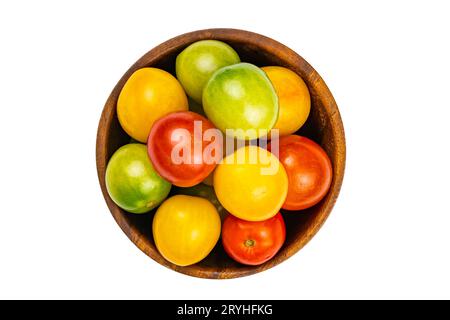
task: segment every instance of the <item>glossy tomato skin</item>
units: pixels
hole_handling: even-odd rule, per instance
[[[212,122],[221,130],[225,133],[227,129],[232,129],[227,134],[243,140],[252,140],[261,136],[274,127],[278,117],[279,111],[278,97],[272,84],[265,72],[256,66],[248,63],[240,63],[224,67],[216,71],[207,82],[203,91],[202,102],[205,113]]]
[[[158,120],[153,126],[149,134],[147,147],[149,156],[157,172],[164,178],[173,184],[180,187],[191,187],[203,181],[214,169],[218,161],[216,161],[207,155],[212,154],[220,160],[222,147],[222,143],[221,139],[212,138],[210,142],[205,139],[204,132],[209,129],[213,129],[220,134],[214,127],[212,123],[204,117],[198,114],[186,111],[187,112],[180,112],[172,113]],[[182,156],[186,156],[185,160],[179,158],[174,162],[173,153]],[[201,125],[201,130],[194,130],[194,125],[197,120]],[[206,147],[210,150],[214,149],[216,153],[204,152]],[[200,148],[194,146],[195,140],[200,142]]]
[[[148,157],[145,144],[132,143],[120,147],[113,155],[109,161],[106,170],[105,181],[108,193],[112,200],[121,208],[131,213],[145,213],[151,210],[157,206],[166,198],[169,193],[171,188],[171,184],[158,175]]]
[[[120,124],[127,134],[137,141],[144,143],[146,142],[152,126],[158,119],[172,112],[183,111],[188,111],[188,102],[187,97],[180,83],[169,73],[163,70],[155,68],[143,68],[135,71],[124,84],[117,101],[117,114]]]
[[[223,224],[222,229],[222,242],[225,250],[231,258],[240,263],[248,265],[259,265],[271,259],[280,249],[285,241],[286,231],[283,216],[279,213],[267,220],[255,222],[240,219],[232,215],[228,215]]]
[[[279,141],[279,159],[285,168],[288,176],[288,193],[282,208],[288,210],[302,210],[313,206],[323,199],[330,187],[332,180],[332,164],[326,152],[316,143],[308,138],[296,135],[288,135],[290,136],[281,137]]]
[[[266,73],[273,85],[278,96],[279,102],[279,116],[274,128],[279,130],[280,136],[285,136],[296,132],[306,121],[309,115],[311,102],[308,88],[302,78],[289,69],[278,66],[268,66],[261,69]]]
[[[257,146],[249,146],[240,148],[233,153],[223,159],[214,172],[213,182],[216,195],[223,207],[230,213],[239,218],[249,221],[262,221],[270,218],[276,215],[280,210],[285,201],[288,190],[288,178],[284,168],[276,156],[264,149]]]
[[[198,103],[202,103],[202,97],[203,89],[206,83],[215,71],[226,66],[235,64],[240,62],[240,58],[233,48],[223,42],[215,40],[201,40],[190,45],[181,52],[176,59],[176,75],[185,90],[190,97]]]
[[[220,237],[221,221],[216,209],[212,203],[203,198],[184,195],[175,195],[163,202],[157,210],[153,219],[152,228],[153,236],[157,249],[165,259],[179,266],[185,266],[197,263],[205,258],[213,249]]]

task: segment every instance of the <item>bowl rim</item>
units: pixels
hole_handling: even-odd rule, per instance
[[[342,185],[345,168],[346,148],[344,128],[337,105],[330,91],[322,78],[309,63],[293,50],[273,39],[253,32],[238,29],[224,28],[214,28],[194,31],[179,35],[160,44],[147,52],[128,69],[115,86],[105,104],[100,119],[97,132],[96,149],[96,161],[98,178],[102,192],[108,207],[113,217],[121,229],[134,244],[147,255],[160,264],[175,271],[191,276],[214,279],[227,279],[251,275],[272,268],[292,256],[305,246],[316,234],[330,214],[338,196]],[[323,105],[328,116],[332,135],[336,142],[334,150],[337,154],[333,169],[333,180],[327,199],[312,225],[308,230],[308,234],[299,241],[294,241],[291,245],[287,254],[280,255],[259,266],[244,266],[236,270],[222,270],[218,268],[214,269],[196,264],[184,267],[177,266],[164,259],[156,249],[149,245],[147,240],[140,231],[132,227],[125,218],[120,209],[108,195],[105,182],[106,167],[108,162],[107,145],[109,138],[109,128],[116,112],[116,104],[117,98],[124,84],[134,71],[153,64],[161,57],[179,50],[196,41],[209,39],[238,42],[258,47],[275,55],[282,60],[288,61],[291,66],[298,66],[294,71],[302,76],[307,75],[315,88],[320,88],[320,99],[327,101]]]

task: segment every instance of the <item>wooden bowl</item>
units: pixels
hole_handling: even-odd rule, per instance
[[[162,265],[185,274],[198,277],[219,279],[240,277],[257,273],[270,268],[282,262],[297,252],[315,235],[330,213],[340,191],[344,173],[346,149],[344,131],[337,105],[331,93],[320,76],[305,60],[292,50],[272,39],[255,33],[232,29],[207,29],[183,34],[163,43],[151,50],[130,67],[114,88],[105,104],[98,127],[96,150],[97,171],[103,195],[113,216],[120,227],[134,244],[146,254]],[[126,213],[115,204],[108,195],[105,184],[105,172],[108,161],[112,154],[121,146],[128,143],[130,139],[120,126],[116,113],[116,105],[119,94],[123,86],[132,73],[138,69],[151,66],[164,69],[174,74],[176,56],[186,47],[197,40],[214,39],[226,42],[237,51],[243,62],[249,62],[259,66],[276,65],[287,67],[301,76],[308,86],[312,101],[311,113],[308,120],[298,133],[312,139],[321,145],[329,156],[333,165],[333,180],[329,192],[320,203],[309,209],[298,212],[284,212],[287,231],[285,244],[274,258],[259,266],[245,266],[235,262],[225,254],[220,241],[207,258],[197,264],[185,267],[179,267],[165,260],[156,249],[152,234],[152,220],[154,213],[139,215]]]

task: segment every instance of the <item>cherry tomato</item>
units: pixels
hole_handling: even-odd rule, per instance
[[[134,139],[145,144],[152,126],[156,120],[172,112],[183,111],[188,111],[188,101],[185,93],[182,87],[175,77],[163,70],[155,68],[143,68],[134,72],[127,81],[121,91],[117,103],[117,115],[120,123],[124,131]]]
[[[310,112],[310,96],[307,85],[305,83],[296,73],[286,68],[278,66],[262,67],[262,70],[266,73],[273,85],[278,96],[279,102],[279,114],[278,119],[273,129],[279,129],[280,136],[285,136],[293,133],[299,129],[306,121]]]
[[[222,242],[225,250],[230,257],[240,263],[248,265],[259,265],[271,259],[279,251],[283,244],[286,236],[285,225],[282,215],[278,212],[275,216],[267,220],[255,222],[242,220],[232,215],[228,215],[223,224],[222,229]]]
[[[222,147],[222,140],[217,136],[210,135],[205,132],[220,134],[219,130],[215,129],[212,123],[201,115],[189,111],[185,112],[178,112],[170,114],[158,120],[153,126],[150,132],[148,140],[148,154],[156,170],[161,176],[175,185],[181,187],[188,187],[196,185],[205,179],[214,169],[216,165],[221,159]]]
[[[204,111],[208,118],[224,133],[229,129],[233,129],[226,134],[236,138],[246,140],[252,140],[258,138],[274,127],[278,117],[279,111],[278,97],[272,84],[265,72],[256,66],[248,63],[240,63],[224,67],[216,71],[211,77],[206,84],[203,91],[202,102]]]
[[[286,170],[288,177],[288,193],[282,208],[288,210],[300,210],[308,208],[318,203],[327,193],[330,187],[332,179],[332,165],[330,160],[326,153],[318,144],[307,138],[296,135],[281,137],[279,141],[279,158]]]
[[[168,195],[171,189],[171,184],[158,175],[149,159],[146,146],[142,144],[132,143],[120,147],[113,155],[109,161],[107,166],[105,180],[108,193],[113,201],[120,207],[125,210],[132,213],[145,213],[151,210],[160,204]]]
[[[198,262],[205,258],[213,249],[220,237],[221,223],[219,215],[213,204],[203,198],[183,195],[176,195],[163,202],[157,210],[153,219],[153,223],[152,227],[155,244],[158,250],[165,259],[179,266],[187,266]]]
[[[239,149],[235,152],[223,159],[214,172],[214,176],[213,180],[215,193],[220,202],[227,211],[239,218],[249,221],[260,221],[265,220],[274,216],[279,212],[286,198],[288,187],[288,179],[284,168],[276,157],[270,152],[257,146],[247,146]]]
[[[234,49],[227,44],[223,42],[215,40],[201,40],[190,45],[186,48],[177,56],[175,65],[177,77],[190,97],[201,104],[202,98],[203,88],[214,72],[223,67],[234,64],[239,63],[240,59]]]

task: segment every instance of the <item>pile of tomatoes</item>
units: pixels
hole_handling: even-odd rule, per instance
[[[152,228],[155,245],[164,258],[180,267],[200,262],[213,250],[220,238],[226,252],[235,261],[248,265],[262,264],[276,255],[285,242],[286,230],[283,214],[301,214],[300,210],[316,205],[327,193],[332,181],[332,165],[325,151],[310,139],[294,134],[307,120],[311,107],[310,94],[304,81],[294,71],[278,66],[259,67],[241,61],[235,50],[226,43],[213,40],[203,40],[191,44],[178,55],[176,61],[176,76],[157,68],[142,68],[133,73],[123,87],[117,102],[117,115],[122,128],[133,140],[117,150],[110,159],[106,172],[106,186],[111,199],[124,210],[132,214],[143,214],[155,211]]]

